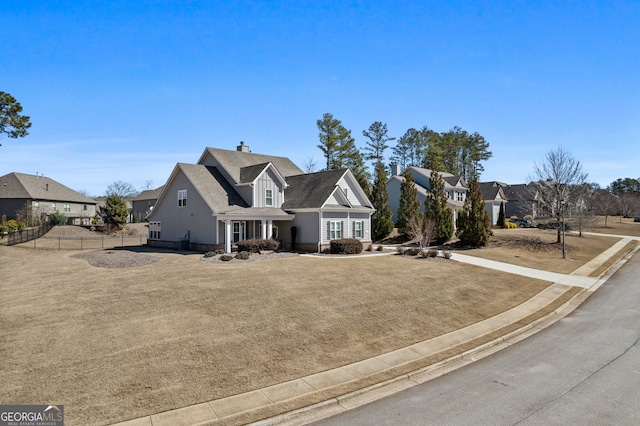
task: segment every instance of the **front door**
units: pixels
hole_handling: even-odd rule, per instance
[[[245,231],[246,229],[246,222],[244,221],[233,221],[232,224],[232,239],[233,243],[237,243],[238,242],[246,239]]]

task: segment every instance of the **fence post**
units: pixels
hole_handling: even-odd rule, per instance
[[[79,245],[81,246],[80,249],[82,252],[83,248],[83,237],[81,237],[80,240],[81,244]]]

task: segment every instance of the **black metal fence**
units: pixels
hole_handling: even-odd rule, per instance
[[[118,235],[115,236],[67,237],[60,237],[46,236],[35,239],[28,244],[24,244],[25,247],[29,247],[34,249],[49,250],[92,250],[134,246],[144,246],[147,242],[147,235],[134,235],[130,236],[124,235]]]
[[[16,231],[8,233],[7,238],[7,245],[11,246],[12,245],[28,242],[35,239],[42,237],[55,225],[50,222],[47,222],[37,227],[30,228],[23,230]]]

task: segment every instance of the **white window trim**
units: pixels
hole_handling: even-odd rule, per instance
[[[186,207],[187,205],[187,189],[177,190],[177,205],[179,208]]]
[[[329,221],[328,222],[328,227],[327,232],[328,240],[340,239],[343,238],[343,225],[342,227],[343,222],[339,220],[331,220]]]
[[[265,206],[268,207],[272,207],[274,204],[273,189],[268,188],[266,189],[265,190]]]
[[[159,221],[151,221],[153,222],[149,222],[149,237],[147,237],[151,240],[160,240],[161,236],[161,222]]]
[[[364,237],[364,221],[363,221],[358,220],[353,222],[353,238],[359,239],[363,239]]]

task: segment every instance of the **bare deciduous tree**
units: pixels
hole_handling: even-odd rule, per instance
[[[432,240],[437,237],[437,227],[435,221],[429,218],[423,213],[422,213],[410,218],[408,222],[408,233],[411,238],[417,238],[419,246],[421,250],[428,248]]]
[[[535,198],[539,207],[550,216],[556,218],[558,226],[557,242],[561,242],[561,224],[563,208],[578,201],[572,194],[572,188],[586,183],[588,174],[583,171],[581,162],[576,159],[567,151],[560,147],[547,153],[543,162],[534,164],[534,175],[530,180],[536,184],[530,186],[536,190]]]
[[[120,181],[116,181],[108,186],[106,192],[106,196],[113,195],[117,195],[123,198],[131,197],[137,195],[137,191],[133,185],[127,182]]]

